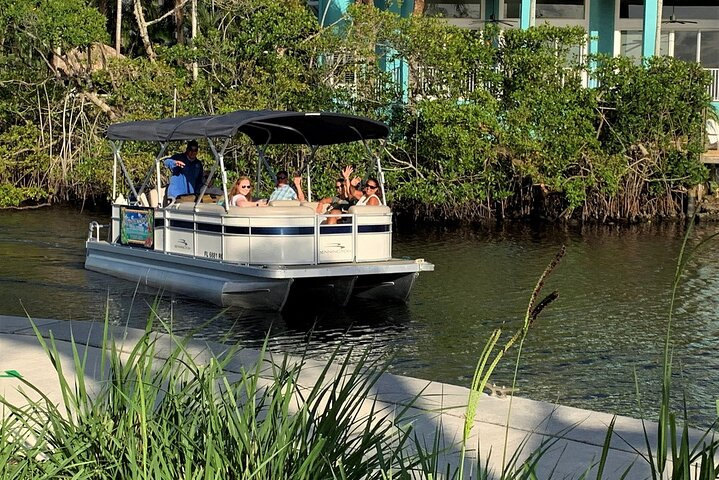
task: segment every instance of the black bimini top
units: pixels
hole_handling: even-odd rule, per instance
[[[119,123],[108,126],[107,135],[108,140],[165,141],[183,141],[200,138],[210,138],[233,137],[239,132],[249,136],[255,145],[274,144],[306,144],[314,146],[337,144],[355,141],[387,138],[390,129],[383,123],[368,118],[344,114],[319,112],[315,113],[289,112],[265,110],[260,111],[238,110],[227,114],[211,116],[193,116]]]

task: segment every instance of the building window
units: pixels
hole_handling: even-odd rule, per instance
[[[481,19],[481,0],[472,0],[460,3],[448,3],[435,0],[429,0],[427,3],[427,9],[426,14],[432,16],[438,16],[446,18],[468,18]]]
[[[621,36],[620,55],[632,58],[637,65],[641,62],[642,54],[642,31],[622,31]]]
[[[620,18],[625,19],[643,19],[643,14],[644,8],[643,6],[644,0],[620,0]]]
[[[670,36],[669,32],[662,31],[660,39],[660,50],[659,54],[662,56],[669,56],[672,54]]]
[[[697,62],[697,39],[698,31],[676,31],[674,40],[674,57],[681,60],[692,62]]]
[[[700,59],[703,68],[719,68],[719,31],[701,31],[700,48]]]
[[[536,18],[578,19],[585,19],[585,0],[537,0],[536,5]]]
[[[536,0],[536,10],[535,14],[536,18],[551,19],[585,19],[585,6],[586,0]],[[505,18],[519,18],[521,11],[521,0],[504,0]]]
[[[505,0],[504,5],[504,18],[519,18],[521,9],[521,0]]]
[[[666,20],[672,16],[679,20],[693,19],[696,20],[715,20],[719,19],[719,0],[695,0],[691,1],[673,0],[665,0],[663,4],[662,13],[662,18]]]
[[[719,19],[719,0],[665,0],[663,3],[662,14],[662,18],[666,20],[673,16],[677,19],[685,20],[690,19],[699,20],[715,20]],[[642,19],[644,10],[644,0],[620,0],[620,13],[619,17],[623,19]]]

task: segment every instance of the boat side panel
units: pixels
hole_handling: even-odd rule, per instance
[[[319,225],[318,250],[318,259],[319,263],[327,263],[350,262],[354,261],[354,254],[355,250],[354,246],[353,225],[349,224],[338,224],[336,225]]]
[[[90,270],[110,275],[154,288],[175,292],[223,306],[238,306],[246,308],[259,308],[273,310],[281,310],[287,299],[293,279],[274,279],[224,271],[212,268],[214,263],[189,259],[183,262],[161,253],[150,251],[143,252],[131,247],[102,248],[102,242],[88,242],[85,267]]]
[[[155,250],[181,255],[200,257],[215,261],[239,263],[254,265],[315,265],[319,264],[379,262],[392,260],[392,214],[388,207],[380,206],[353,206],[347,218],[352,222],[333,225],[322,225],[321,221],[326,217],[317,215],[309,207],[299,206],[232,208],[228,214],[219,205],[201,204],[194,209],[191,204],[180,204],[174,208],[156,209]],[[119,206],[113,206],[113,223],[119,230]]]
[[[387,207],[377,207],[367,206],[365,207],[351,207],[350,212],[355,214],[356,230],[357,234],[356,239],[356,262],[381,261],[392,259],[392,217]]]

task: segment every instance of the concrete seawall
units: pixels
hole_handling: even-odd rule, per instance
[[[497,478],[502,468],[502,452],[506,449],[508,458],[521,448],[521,460],[545,443],[551,443],[546,454],[542,456],[538,469],[539,478],[577,478],[588,471],[595,471],[612,415],[526,399],[482,395],[474,421],[466,471],[473,473],[464,478],[476,478],[476,463],[488,464]],[[442,460],[456,466],[458,461],[469,388],[384,373],[374,387],[374,395],[379,405],[395,408],[410,404],[415,432],[425,437],[428,446],[439,432],[443,445],[449,449]],[[61,395],[57,374],[36,336],[28,319],[21,317],[0,316],[0,394],[15,405],[23,399],[17,390],[22,384],[15,372],[39,388],[54,402],[61,402]],[[642,479],[651,477],[649,467],[642,457],[647,455],[645,428],[652,448],[656,447],[656,424],[626,417],[617,417],[603,478],[619,478],[631,466],[627,479]],[[98,379],[103,340],[103,323],[75,322],[46,319],[32,319],[44,338],[53,337],[62,361],[65,375],[70,379],[74,377],[72,341],[81,346],[80,354],[87,354],[86,379]],[[199,363],[227,350],[227,344],[192,340],[187,349]],[[144,334],[142,330],[111,326],[111,334],[123,352],[129,352]],[[255,364],[261,352],[246,349],[240,351],[227,368],[229,374],[240,372],[240,367]],[[312,387],[326,363],[306,360],[300,380],[302,386]],[[158,360],[172,350],[174,344],[170,335],[158,334]],[[696,442],[702,432],[691,432]],[[368,398],[365,405],[368,410],[374,399]]]

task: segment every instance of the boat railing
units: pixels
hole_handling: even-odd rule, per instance
[[[311,206],[291,204],[277,204],[267,207],[232,207],[226,212],[223,206],[211,203],[179,203],[166,208],[148,209],[154,211],[152,249],[168,253],[229,263],[260,265],[309,265],[382,261],[391,259],[392,227],[392,211],[386,206],[352,206],[348,213],[337,215],[317,214]],[[114,205],[113,210],[113,237],[117,243],[121,242],[121,205]],[[327,223],[331,217],[336,217],[334,223]]]
[[[101,224],[97,221],[93,221],[89,223],[89,228],[87,241],[91,241],[100,242],[100,232],[101,228],[106,228],[110,226],[109,224]]]

